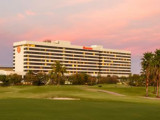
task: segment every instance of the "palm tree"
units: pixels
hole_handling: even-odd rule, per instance
[[[159,94],[159,90],[160,76],[160,48],[158,51],[158,48],[155,52],[154,63],[154,68],[155,76],[157,83],[157,87],[156,96],[159,97],[160,95]]]
[[[141,64],[142,66],[143,71],[146,76],[146,97],[148,97],[148,92],[149,78],[151,74],[152,65],[153,59],[154,54],[151,52],[146,52],[148,53],[144,53]]]
[[[62,78],[63,76],[64,78],[64,73],[66,73],[66,68],[65,67],[61,65],[59,61],[55,61],[55,64],[51,67],[53,68],[51,72],[55,77],[56,81],[57,81],[57,85],[60,85],[60,81]]]

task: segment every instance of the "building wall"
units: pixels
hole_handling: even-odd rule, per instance
[[[16,66],[14,69],[15,72],[19,74],[23,74],[24,72],[24,46],[23,45],[19,45],[21,46],[16,46],[18,47],[14,48],[14,52],[13,55],[14,53],[13,62],[14,63],[13,66]]]
[[[10,71],[0,70],[0,75],[6,75],[15,74],[15,72],[14,71]]]
[[[24,73],[30,70],[37,72],[44,71],[42,72],[47,72],[51,70],[51,66],[53,65],[56,60],[62,62],[60,63],[66,67],[68,72],[67,75],[83,72],[96,76],[97,76],[99,72],[102,76],[113,75],[122,76],[126,76],[130,74],[131,72],[131,53],[127,51],[116,50],[104,49],[103,46],[97,46],[95,45],[91,47],[79,46],[71,45],[70,42],[63,41],[43,42],[21,41],[23,42],[20,42],[14,43],[14,58],[13,63],[15,68],[15,72],[19,72]],[[21,50],[22,51],[18,52],[20,48]]]

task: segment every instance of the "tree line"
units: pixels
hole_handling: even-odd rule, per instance
[[[61,65],[59,61],[55,61],[55,63],[56,64],[52,65],[52,70],[47,74],[43,72],[35,73],[32,71],[28,71],[24,77],[24,79],[22,79],[22,76],[16,74],[10,75],[0,75],[0,79],[1,83],[2,86],[19,85],[25,84],[28,85],[38,85],[36,86],[45,85],[62,85],[66,84],[81,85],[89,85],[104,84],[106,83],[111,84],[115,84],[119,82],[118,77],[116,76],[111,76],[103,77],[99,75],[96,77],[89,75],[85,73],[79,73],[73,74],[69,76],[65,76],[65,72],[66,74],[67,72],[65,67]]]

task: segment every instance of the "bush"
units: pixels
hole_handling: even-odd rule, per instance
[[[11,85],[17,85],[21,84],[22,78],[22,76],[20,75],[15,74],[7,76],[9,80]]]
[[[88,79],[91,77],[85,73],[80,73],[78,74],[74,74],[70,76],[69,77],[69,81],[74,85],[84,85],[89,83],[89,80],[91,82],[91,80]]]
[[[24,81],[28,83],[33,84],[34,81],[38,81],[36,79],[36,75],[32,73],[27,73],[24,78]]]
[[[95,77],[89,76],[87,84],[91,86],[94,85],[96,85],[97,81],[97,78]]]
[[[6,75],[0,75],[0,81],[3,83],[0,85],[5,86],[9,86],[10,85],[9,80],[8,80]]]
[[[13,85],[17,85],[21,84],[22,78],[21,76],[16,74],[11,74],[13,75],[6,75],[8,76],[4,75],[1,75],[0,78],[1,83],[2,81],[2,86],[8,86]]]
[[[99,84],[115,84],[119,82],[118,79],[118,77],[116,76],[108,76],[106,77],[100,77],[99,80]]]
[[[52,79],[52,83],[50,84],[59,85],[57,84],[64,85],[65,83],[65,81],[66,77],[64,76],[56,76],[55,74],[50,78]],[[58,84],[58,82],[59,82],[59,83]]]
[[[27,73],[25,76],[25,82],[29,82],[30,84],[38,86],[45,85],[47,81],[48,77],[45,73],[36,73],[38,74],[31,73]]]
[[[134,74],[135,75],[130,75],[128,78],[128,85],[133,86],[145,86],[145,80],[143,76]]]
[[[1,82],[5,81],[6,77],[6,75],[0,75],[0,80]]]

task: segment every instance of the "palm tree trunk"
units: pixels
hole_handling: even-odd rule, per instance
[[[155,82],[153,86],[154,86],[154,95],[156,93],[156,89]]]
[[[146,80],[146,97],[148,97],[148,77]]]
[[[149,78],[149,74],[147,74],[146,83],[146,97],[148,97],[148,88]]]
[[[157,89],[156,96],[159,97],[159,80],[157,80]]]
[[[159,86],[160,78],[159,80],[160,75],[158,74],[156,78],[157,78],[157,86],[156,97],[159,97]]]
[[[158,98],[160,96],[159,89],[160,78],[160,74],[158,80]]]

